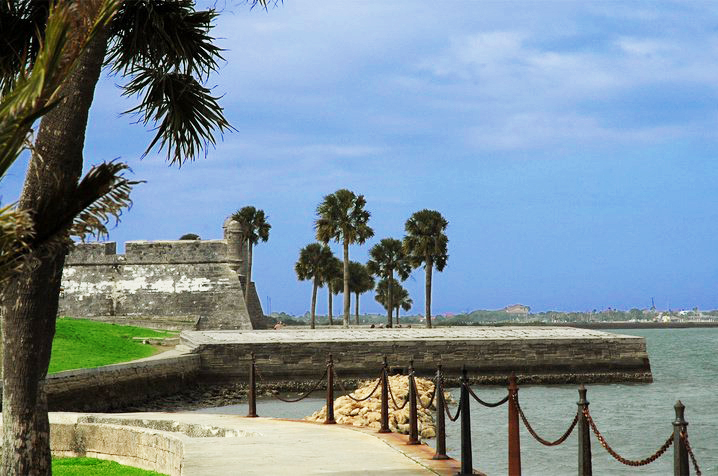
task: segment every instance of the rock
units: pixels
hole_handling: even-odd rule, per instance
[[[355,426],[377,429],[381,428],[381,390],[378,386],[373,395],[364,401],[357,402],[348,396],[337,397],[334,404],[335,420],[339,423],[349,424]],[[430,399],[433,395],[434,389],[433,381],[421,378],[415,378],[418,399],[417,406],[418,425],[421,438],[434,438],[436,433],[433,415],[434,406]],[[393,400],[389,399],[389,427],[391,431],[405,434],[409,433],[409,426],[410,404],[406,404],[401,410],[394,408]],[[394,399],[400,407],[408,399],[408,376],[389,376],[389,383]],[[352,396],[357,399],[364,399],[376,386],[377,380],[361,382],[358,388],[352,392]],[[326,416],[326,406],[304,419],[311,421],[323,422]],[[448,401],[453,401],[447,391],[445,395]],[[425,409],[422,405],[430,407]]]

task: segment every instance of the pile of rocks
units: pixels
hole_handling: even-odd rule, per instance
[[[357,402],[348,396],[341,396],[334,401],[334,412],[336,423],[379,429],[381,425],[381,387],[379,386],[371,397],[361,402]],[[432,380],[421,378],[415,378],[417,390],[417,410],[419,435],[423,438],[435,438],[436,430],[432,413],[435,411],[435,399],[430,402],[433,396],[434,384]],[[410,404],[406,404],[402,409],[396,409],[390,396],[389,401],[389,427],[392,432],[409,434],[409,422]],[[408,376],[389,376],[389,385],[397,405],[401,407],[408,398]],[[365,398],[377,385],[377,380],[362,383],[351,395],[358,400]],[[323,422],[326,417],[326,404],[322,409],[305,418],[306,421]],[[452,397],[445,392],[447,401]]]

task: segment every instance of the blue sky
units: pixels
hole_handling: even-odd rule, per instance
[[[718,162],[716,156],[718,117],[718,6],[708,2],[499,2],[361,1],[317,2],[290,0],[268,11],[223,3],[216,31],[227,61],[211,81],[238,132],[227,134],[205,158],[178,168],[168,167],[161,153],[138,159],[153,135],[121,112],[135,103],[121,98],[115,77],[104,77],[97,90],[85,152],[87,164],[118,157],[130,163],[136,178],[148,181],[133,192],[134,206],[111,233],[111,240],[172,239],[191,231],[206,239],[220,238],[223,218],[246,204],[265,209],[273,226],[269,242],[256,247],[254,276],[263,304],[271,296],[272,310],[300,314],[309,309],[310,284],[297,281],[293,269],[300,248],[313,241],[314,210],[324,195],[344,187],[365,195],[376,235],[367,245],[351,247],[351,259],[366,261],[369,247],[384,237],[402,238],[404,221],[419,208],[437,209],[449,220],[449,263],[444,272],[434,275],[434,313],[500,308],[515,303],[530,305],[533,311],[648,307],[653,296],[659,308],[718,308]],[[0,186],[4,203],[16,198],[26,166],[23,161]],[[423,270],[417,270],[406,283],[418,312],[424,311]],[[368,294],[362,298],[362,310],[380,312],[380,306]],[[322,292],[317,311],[326,312],[326,296]]]

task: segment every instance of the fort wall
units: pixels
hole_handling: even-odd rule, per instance
[[[181,240],[177,241],[130,241],[125,244],[125,254],[117,254],[115,242],[77,244],[68,255],[63,273],[59,314],[75,317],[84,317],[131,323],[141,321],[146,324],[156,322],[158,327],[209,329],[253,329],[252,322],[258,322],[263,310],[258,298],[252,304],[252,317],[244,299],[241,278],[235,269],[242,267],[230,250],[231,244],[226,240]],[[249,284],[255,295],[253,282]]]

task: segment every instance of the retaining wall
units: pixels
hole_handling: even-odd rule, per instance
[[[89,369],[82,369],[61,372],[47,376],[46,389],[48,397],[48,406],[50,411],[106,411],[118,409],[159,396],[169,395],[179,392],[188,384],[196,381],[200,371],[200,356],[195,353],[171,357],[158,357],[143,361],[111,365]]]

